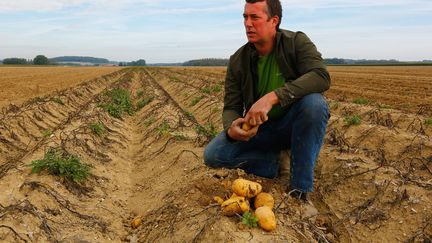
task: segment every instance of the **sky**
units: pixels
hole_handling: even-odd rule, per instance
[[[185,0],[41,0],[0,0],[0,58],[17,57],[30,59],[40,54],[50,57],[73,55],[100,57],[115,61],[131,61],[144,58],[148,63],[160,63],[183,62],[188,60],[211,57],[216,58],[227,58],[247,42],[243,24],[244,1],[232,0]],[[378,59],[395,59],[406,61],[432,59],[432,0],[362,0],[358,1],[326,0],[282,0],[283,14],[281,28],[307,33],[325,58]]]

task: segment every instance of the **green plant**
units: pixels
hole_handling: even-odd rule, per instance
[[[221,110],[217,107],[214,107],[211,111],[211,113],[216,113],[220,111]]]
[[[52,102],[53,100],[56,104],[57,103],[61,105],[64,105],[64,102],[58,97],[54,97],[56,98],[52,98]]]
[[[94,132],[93,133],[100,137],[101,136],[106,132],[106,129],[103,123],[99,122],[94,122],[89,125],[90,129]]]
[[[156,128],[156,132],[160,135],[164,135],[168,133],[169,133],[170,126],[168,122],[164,121],[160,126]]]
[[[43,102],[44,100],[45,99],[39,96],[38,96],[34,98],[34,101],[37,102]]]
[[[223,88],[219,85],[215,85],[211,87],[212,94],[213,93],[217,93],[221,91],[222,89]]]
[[[340,103],[339,102],[335,102],[332,106],[332,109],[336,110],[340,107]]]
[[[201,135],[203,135],[210,138],[213,138],[217,136],[219,132],[218,132],[216,128],[213,124],[214,123],[208,123],[204,126],[197,126],[196,129],[197,133]]]
[[[152,97],[146,97],[148,98],[144,98],[138,101],[136,106],[137,106],[136,110],[140,110],[141,109],[145,106],[152,101],[153,101],[154,98]]]
[[[171,76],[169,77],[171,81],[180,81],[179,78],[178,78],[175,76]]]
[[[201,89],[201,92],[208,94],[212,93],[211,92],[211,91],[210,87],[205,87]]]
[[[424,124],[429,126],[432,125],[432,118],[429,118],[425,119],[425,120]]]
[[[82,182],[90,175],[90,171],[91,165],[81,163],[79,158],[77,156],[68,154],[62,153],[54,149],[50,149],[45,155],[43,159],[39,160],[35,160],[26,166],[32,167],[31,173],[39,173],[44,170],[47,170],[50,174],[62,177],[66,179],[70,180],[74,182]]]
[[[366,98],[362,97],[358,97],[360,98],[355,98],[352,102],[356,104],[369,104],[370,102],[370,100]]]
[[[179,141],[183,141],[188,139],[185,135],[181,134],[175,134],[174,137],[175,140]]]
[[[141,90],[137,92],[136,96],[139,98],[143,96],[144,95],[144,91]]]
[[[254,228],[258,226],[258,220],[256,216],[254,215],[249,211],[243,213],[242,220],[242,224],[245,225],[250,228]]]
[[[193,99],[190,104],[190,106],[195,106],[198,102],[204,98],[203,96],[198,96],[194,98]]]
[[[348,126],[355,125],[359,125],[361,122],[361,117],[358,115],[354,115],[350,116],[344,118],[344,123]]]
[[[50,136],[54,133],[53,132],[51,129],[47,129],[42,132],[43,137],[45,137],[45,138]]]
[[[156,119],[154,118],[156,117],[152,116],[148,118],[143,122],[143,123],[145,127],[147,127],[154,123]]]
[[[113,90],[106,92],[105,95],[110,100],[106,103],[103,103],[99,105],[104,109],[112,116],[116,118],[121,118],[124,112],[128,113],[129,115],[133,115],[134,111],[134,108],[128,91],[123,89],[113,89]]]
[[[380,104],[377,105],[379,109],[388,109],[392,108],[390,105],[378,103]]]
[[[194,119],[195,118],[192,112],[186,111],[185,110],[185,115],[190,119]]]

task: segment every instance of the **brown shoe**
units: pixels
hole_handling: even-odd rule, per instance
[[[289,150],[282,150],[280,153],[280,159],[279,174],[279,178],[287,184],[289,180],[290,176],[290,169],[291,155]]]

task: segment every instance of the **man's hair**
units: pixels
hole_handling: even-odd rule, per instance
[[[271,17],[278,16],[279,18],[279,22],[276,27],[276,30],[279,30],[279,28],[282,18],[282,8],[280,0],[246,0],[247,3],[266,2],[267,4],[267,14],[270,20]]]

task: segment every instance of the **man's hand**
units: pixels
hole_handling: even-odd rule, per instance
[[[246,120],[243,118],[239,118],[235,120],[234,120],[231,125],[227,132],[230,138],[240,141],[247,141],[249,140],[256,135],[257,131],[259,126],[255,126],[250,129],[251,130],[246,131],[241,128],[241,126]]]
[[[279,99],[274,91],[273,91],[269,93],[260,98],[257,102],[254,103],[246,115],[244,119],[249,122],[250,125],[254,126],[258,126],[262,124],[268,120],[268,116],[267,115],[273,106],[274,105],[279,103]]]

